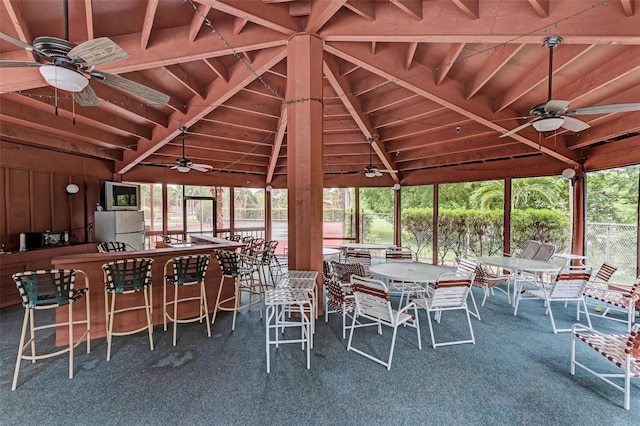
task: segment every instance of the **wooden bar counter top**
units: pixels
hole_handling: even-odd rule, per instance
[[[164,264],[174,256],[203,253],[212,255],[205,279],[209,312],[213,312],[221,277],[220,267],[213,251],[219,249],[235,250],[243,244],[211,237],[189,244],[184,244],[174,247],[137,251],[102,253],[90,253],[53,257],[52,262],[53,268],[83,270],[88,276],[89,284],[91,319],[91,339],[106,337],[105,314],[105,298],[103,264],[118,259],[138,257],[153,258],[152,273],[153,321],[154,325],[163,324],[163,308],[162,303],[164,274]],[[118,329],[133,329],[141,327],[146,321],[143,310],[117,314],[114,319],[114,331]],[[139,294],[119,295],[116,301],[116,308],[141,305],[143,294]],[[179,318],[188,318],[198,316],[198,301],[179,304]],[[56,345],[65,345],[68,341],[68,328],[59,326],[56,331]],[[84,303],[76,303],[73,308],[75,318],[82,318],[86,315]],[[230,297],[234,290],[232,280],[225,280],[222,298]],[[61,322],[67,320],[67,308],[56,311],[57,322]],[[190,286],[184,289],[184,296],[187,291],[192,291],[195,297],[199,291],[199,286]],[[82,327],[77,327],[74,332],[76,339],[83,334]],[[168,290],[168,300],[172,300],[173,290]],[[75,284],[79,287],[83,286],[81,277]],[[163,330],[156,327],[156,332]]]

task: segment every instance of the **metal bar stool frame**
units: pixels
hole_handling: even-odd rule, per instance
[[[16,363],[12,385],[12,392],[16,389],[22,359],[31,360],[33,364],[38,360],[54,357],[69,352],[69,379],[73,378],[73,362],[74,350],[86,337],[87,353],[90,353],[90,310],[89,283],[87,275],[80,269],[37,270],[18,273],[11,275],[20,293],[25,311]],[[68,325],[69,345],[57,351],[36,355],[36,342],[35,333],[36,331]],[[57,322],[35,326],[35,310],[55,309],[66,305],[68,309],[68,320],[64,322]],[[73,320],[73,304],[84,296],[85,298],[86,319],[82,320]],[[74,325],[85,324],[87,330],[74,342]],[[82,276],[84,286],[79,289],[74,288],[77,275]],[[27,328],[31,329],[29,340],[25,343]],[[31,355],[24,355],[28,346],[31,350]]]
[[[307,369],[310,368],[311,329],[311,321],[304,311],[310,311],[313,307],[311,300],[307,291],[296,290],[286,286],[274,289],[267,290],[265,294],[266,318],[265,325],[266,363],[267,373],[270,373],[270,346],[274,345],[277,349],[280,344],[295,343],[301,343],[303,351],[306,347],[306,361]],[[300,338],[284,338],[285,328],[300,327]],[[290,314],[293,310],[297,310],[299,314],[299,321],[294,321]]]
[[[215,255],[221,269],[221,278],[211,323],[214,324],[218,311],[233,311],[232,330],[235,330],[236,319],[238,311],[245,308],[249,309],[254,305],[259,304],[260,318],[263,317],[262,307],[263,293],[263,287],[260,281],[256,286],[254,274],[255,270],[251,265],[258,260],[250,256],[226,250],[214,250]],[[234,295],[220,301],[225,278],[231,278],[234,283]],[[249,302],[241,305],[242,293],[248,293],[249,297]],[[258,301],[253,301],[253,295],[258,295]],[[233,301],[234,306],[222,306]]]
[[[107,362],[111,356],[112,337],[135,334],[144,330],[148,330],[150,350],[154,351],[152,313],[153,303],[153,294],[151,290],[152,280],[152,258],[128,258],[109,262],[102,265],[105,282],[105,311],[107,330]],[[113,326],[115,314],[144,309],[148,324],[134,330],[121,331],[113,332]],[[117,309],[114,308],[117,294],[132,294],[142,291],[144,298],[144,305],[140,305]]]
[[[307,293],[311,301],[311,305],[310,309],[304,309],[303,312],[309,315],[311,328],[310,343],[310,347],[313,348],[313,336],[315,332],[315,321],[317,320],[318,290],[316,283],[318,272],[316,271],[290,270],[287,274],[284,279],[282,279],[276,288],[283,288],[288,287],[296,291],[302,291]],[[290,305],[284,308],[289,315],[294,311],[298,310],[294,307]]]
[[[201,324],[204,318],[206,324],[208,337],[211,337],[211,332],[208,313],[208,308],[205,284],[205,278],[211,257],[209,254],[195,254],[191,255],[177,256],[167,260],[164,266],[163,301],[163,321],[164,331],[167,332],[167,320],[173,323],[173,346],[176,346],[177,336],[177,324],[180,323],[184,324],[199,321]],[[185,319],[178,319],[178,304],[192,301],[199,301],[199,313],[196,317]],[[199,295],[179,298],[179,288],[183,287],[197,286],[199,286]],[[173,300],[167,301],[167,284],[172,284],[174,288]],[[172,315],[167,309],[168,306],[174,306]]]

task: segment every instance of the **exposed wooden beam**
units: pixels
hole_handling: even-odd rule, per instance
[[[528,0],[528,1],[538,15],[542,18],[547,18],[549,15],[549,0]]]
[[[435,86],[435,82],[430,85],[426,78],[414,78],[415,75],[410,76],[407,71],[398,66],[394,51],[379,52],[374,59],[365,46],[348,43],[326,43],[325,50],[343,59],[356,63],[362,67],[389,80],[394,81],[399,85],[418,94],[451,110],[499,133],[504,133],[508,130],[496,121],[501,118],[511,118],[513,114],[503,115],[493,113],[484,102],[465,101],[458,92],[449,90],[445,92],[439,88],[443,86]],[[526,145],[538,148],[546,155],[572,165],[577,164],[574,159],[546,147],[535,141],[530,140],[516,133],[511,135],[510,137]],[[429,74],[425,69],[425,75]]]
[[[611,141],[622,135],[631,134],[640,131],[640,112],[634,112],[623,116],[587,130],[576,136],[572,137],[568,136],[567,148],[572,149],[577,149],[589,147],[590,145],[605,141]],[[615,117],[616,114],[611,115]]]
[[[633,16],[634,14],[634,5],[633,0],[620,0],[625,14],[627,16]]]
[[[13,141],[20,144],[24,143],[33,146],[41,147],[50,150],[60,151],[110,160],[120,160],[122,156],[119,150],[103,147],[99,147],[89,142],[75,138],[71,135],[62,135],[54,134],[48,129],[40,129],[32,128],[5,120],[0,120],[0,134],[3,140]]]
[[[418,20],[422,19],[422,0],[390,0],[390,2],[396,6],[405,13],[413,19]]]
[[[236,35],[240,34],[240,33],[244,28],[249,21],[249,19],[247,18],[243,18],[235,17],[233,23],[233,34]]]
[[[479,0],[450,0],[471,19],[479,19]]]
[[[284,46],[286,42],[282,35],[258,26],[252,26],[236,36],[232,35],[231,22],[223,21],[218,25],[218,29],[226,34],[225,38],[228,44],[223,43],[214,33],[207,37],[202,37],[192,42],[188,42],[188,31],[187,27],[154,30],[154,36],[163,42],[149,44],[146,50],[140,48],[140,34],[130,34],[122,36],[111,36],[112,40],[130,54],[126,60],[104,64],[100,66],[100,71],[116,74],[138,71],[160,67],[170,64],[176,64],[209,58],[225,56],[245,51],[254,51],[279,46]],[[42,87],[46,85],[37,69],[33,68],[23,68],[20,73],[16,73],[10,68],[0,68],[0,93]],[[14,55],[3,55],[3,59],[13,59]]]
[[[205,64],[219,77],[228,82],[228,71],[226,67],[221,61],[215,58],[204,59]]]
[[[87,31],[87,40],[91,40],[94,39],[94,35],[93,14],[93,0],[84,0],[85,10],[85,16]]]
[[[307,18],[306,31],[312,33],[319,32],[322,27],[335,15],[346,2],[348,0],[331,0],[329,1],[319,1],[310,2],[311,8],[311,12]]]
[[[199,0],[200,3],[210,6],[217,10],[255,23],[259,25],[287,35],[292,35],[302,30],[298,21],[289,15],[287,10],[258,1],[217,0]]]
[[[145,14],[143,20],[143,24],[141,32],[141,49],[144,50],[147,48],[152,30],[156,12],[159,2],[159,0],[148,0],[146,9]]]
[[[189,34],[188,38],[192,43],[196,38],[211,8],[209,5],[200,4],[195,11],[190,23],[189,28]]]
[[[91,143],[101,147],[133,150],[136,144],[136,139],[129,137],[124,137],[105,131],[81,121],[76,121],[75,126],[71,115],[64,110],[59,110],[58,116],[54,115],[52,111],[48,111],[34,108],[24,104],[4,99],[1,104],[0,109],[0,117],[4,120],[20,124],[24,126],[46,131],[64,136],[68,136]]]
[[[453,66],[461,54],[466,44],[458,43],[453,43],[449,49],[441,64],[438,68],[436,74],[436,84],[441,84],[444,80],[446,76]]]
[[[194,76],[188,73],[178,65],[170,65],[165,67],[165,70],[177,80],[181,84],[195,95],[199,96],[199,97],[204,99],[206,96],[206,88],[197,81]]]
[[[535,67],[523,69],[524,74],[518,79],[517,83],[511,86],[500,98],[496,100],[495,111],[501,111],[540,84],[548,80],[549,71],[548,60],[540,60]],[[556,51],[554,51],[554,73],[559,71],[584,55],[592,49],[595,45],[587,46],[564,46]],[[535,47],[538,49],[543,49],[540,56],[541,59],[548,57],[548,52],[546,48]],[[548,99],[541,99],[541,103]]]
[[[167,116],[158,110],[147,106],[140,101],[133,98],[121,91],[112,88],[103,84],[96,83],[91,85],[99,99],[108,100],[109,104],[135,115],[151,123],[166,127],[168,119]]]
[[[485,1],[481,5],[491,8],[477,19],[465,21],[462,28],[459,14],[451,14],[451,3],[444,1],[424,1],[424,6],[430,18],[427,25],[416,25],[415,18],[410,17],[396,8],[389,7],[383,2],[372,2],[377,11],[375,21],[362,20],[336,20],[328,23],[322,28],[321,35],[326,42],[340,41],[363,42],[406,42],[443,43],[477,43],[480,39],[484,44],[519,43],[540,45],[543,35],[539,32],[524,33],[518,29],[531,27],[532,17],[526,14],[512,14],[496,19],[495,9],[497,2]],[[636,45],[640,44],[640,34],[635,29],[635,25],[621,25],[619,19],[602,19],[602,13],[611,14],[604,6],[604,2],[598,4],[587,12],[580,14],[580,19],[565,19],[584,10],[585,3],[573,1],[556,1],[547,22],[561,22],[563,45],[592,43],[595,36],[600,44],[619,44]],[[620,7],[620,18],[625,16]]]
[[[405,56],[405,63],[404,65],[406,70],[410,69],[412,63],[418,46],[418,42],[412,42],[408,44],[407,49]]]
[[[253,68],[249,70],[242,64],[236,64],[230,74],[229,82],[225,82],[221,79],[216,79],[211,85],[204,101],[199,99],[190,101],[185,116],[176,124],[174,119],[170,121],[170,126],[166,128],[155,128],[152,140],[140,140],[138,150],[134,153],[126,153],[122,163],[116,164],[116,173],[125,173],[141,161],[180,134],[179,126],[189,127],[208,114],[237,93],[244,87],[268,69],[282,60],[286,55],[286,48],[281,48],[264,49],[257,54]],[[204,109],[201,105],[207,105]]]
[[[561,99],[570,100],[575,108],[577,106],[576,101],[595,92],[600,89],[609,85],[616,85],[621,80],[628,76],[636,73],[640,73],[640,46],[634,46],[627,49],[609,61],[580,78],[555,90],[554,99]],[[624,102],[636,102],[639,98],[640,90],[637,90],[634,99],[625,100]]]
[[[17,0],[2,0],[12,24],[16,32],[18,39],[30,45],[33,41],[32,36],[24,19],[23,15],[21,2]],[[22,55],[29,60],[33,60],[35,56],[26,50],[22,50],[21,55]],[[6,33],[6,29],[1,30]]]
[[[333,58],[325,58],[323,65],[323,70],[325,77],[329,82],[338,95],[340,99],[360,130],[361,130],[366,140],[370,141],[371,145],[385,168],[391,170],[396,168],[381,145],[370,124],[369,117],[363,114],[359,98],[350,94],[351,92],[348,81],[344,77],[340,77],[337,71],[337,64]],[[396,182],[400,182],[397,173],[391,173],[391,177]]]
[[[482,67],[472,80],[467,84],[465,92],[466,99],[469,99],[473,96],[508,63],[510,59],[523,49],[524,44],[506,44],[496,48],[491,57]]]
[[[370,21],[375,20],[375,9],[371,0],[348,0],[344,6],[361,17]]]
[[[287,123],[287,108],[283,106],[281,115],[277,127],[273,146],[268,164],[266,177],[265,184],[271,184],[273,179],[275,170],[281,151],[284,138],[286,133]]]

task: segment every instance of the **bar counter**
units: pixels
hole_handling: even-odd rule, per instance
[[[90,253],[53,257],[52,262],[53,268],[68,269],[80,269],[86,273],[89,279],[91,319],[91,339],[106,337],[104,276],[102,268],[102,264],[119,259],[137,257],[147,257],[153,259],[152,271],[153,325],[163,324],[163,308],[162,303],[164,274],[164,264],[172,257],[191,254],[211,254],[211,259],[205,280],[209,312],[213,312],[221,277],[221,270],[214,253],[214,249],[225,249],[234,250],[243,244],[215,238],[208,244],[191,244],[187,246],[137,251],[102,253]],[[114,319],[114,330],[139,328],[146,323],[144,309],[116,315]],[[142,293],[127,295],[117,295],[116,308],[139,305],[143,303]],[[181,303],[178,308],[180,318],[196,317],[199,311],[198,301]],[[56,345],[65,345],[68,341],[68,329],[64,327],[56,327]],[[225,279],[222,299],[232,296],[234,289],[232,281]],[[84,303],[75,303],[73,309],[75,318],[82,318],[86,315]],[[67,321],[67,308],[59,308],[56,313],[57,322]],[[187,295],[189,290],[196,297],[199,292],[199,286],[187,286],[180,295]],[[75,339],[82,335],[83,331],[79,326],[74,331]],[[168,290],[168,300],[172,300],[173,290]],[[79,287],[83,285],[80,277],[75,284]]]

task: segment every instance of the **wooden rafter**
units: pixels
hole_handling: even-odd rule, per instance
[[[148,45],[151,33],[156,12],[158,6],[159,0],[148,0],[146,10],[143,22],[143,25],[141,33],[141,43],[140,45],[142,50],[146,49]]]

